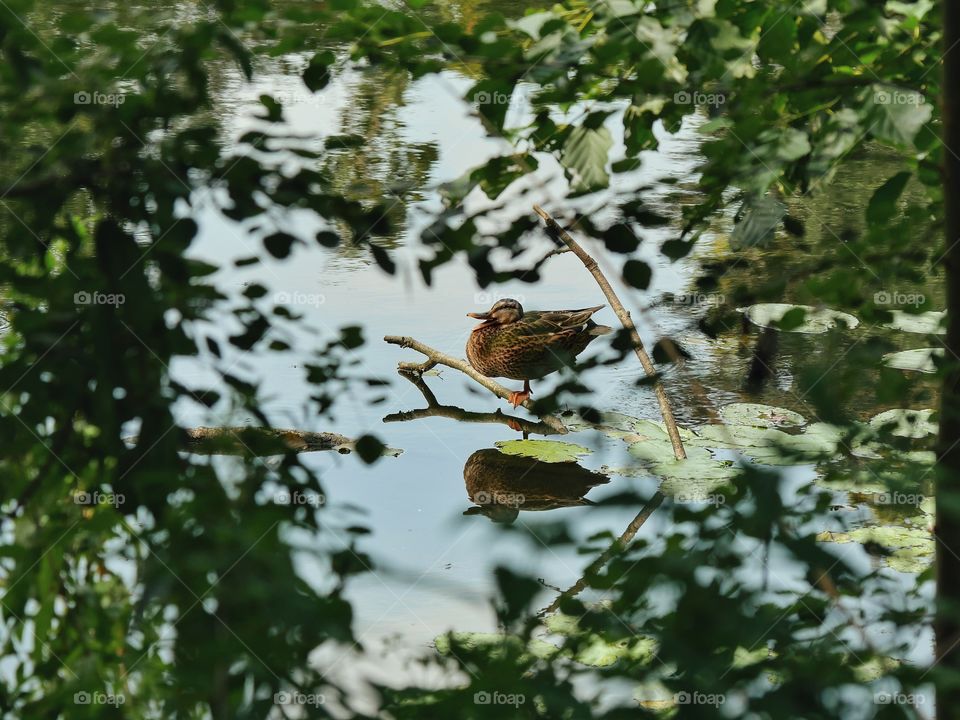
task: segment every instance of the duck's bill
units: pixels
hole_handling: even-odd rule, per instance
[[[481,320],[486,320],[490,318],[489,313],[467,313],[467,317],[469,317]]]

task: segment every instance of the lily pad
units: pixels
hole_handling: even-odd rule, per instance
[[[945,334],[946,330],[941,326],[941,322],[945,316],[945,311],[931,311],[920,313],[910,313],[900,310],[892,310],[893,319],[888,323],[884,323],[884,327],[902,331],[923,334]]]
[[[939,428],[938,424],[930,419],[934,412],[932,409],[915,410],[898,408],[885,411],[877,415],[869,421],[870,427],[878,431],[885,430],[895,436],[918,439],[936,434]]]
[[[845,327],[851,329],[859,326],[859,320],[850,314],[825,308],[816,308],[811,306],[780,303],[762,303],[738,309],[755,325],[762,328],[770,327],[780,329],[778,325],[787,313],[796,310],[804,311],[804,321],[795,327],[791,327],[788,331],[809,334],[817,334],[826,332],[836,327]]]
[[[775,433],[774,438],[786,434],[771,428],[735,425],[715,424],[708,424],[695,427],[696,437],[688,444],[696,447],[740,449],[746,447],[767,447],[770,443],[769,433]]]
[[[484,650],[495,658],[517,653],[528,658],[549,659],[568,657],[581,664],[596,667],[608,667],[624,659],[633,662],[650,662],[655,656],[657,644],[653,638],[645,636],[635,636],[611,642],[592,632],[581,632],[577,620],[569,616],[560,614],[546,618],[543,630],[553,635],[575,637],[577,641],[575,650],[557,645],[541,638],[532,638],[525,644],[519,636],[503,633],[455,632],[438,636],[434,640],[435,649],[443,656],[451,653],[451,636],[455,645],[474,650]]]
[[[800,462],[812,462],[836,453],[842,434],[839,428],[823,423],[813,423],[798,434],[790,434],[775,428],[744,425],[727,425],[717,424],[703,425],[696,428],[697,438],[688,445],[711,448],[726,448],[738,450],[758,463],[770,465],[788,465]]]
[[[818,540],[826,542],[847,543],[852,542],[863,543],[874,543],[883,547],[890,553],[884,560],[886,565],[901,572],[917,573],[923,571],[933,560],[935,544],[930,532],[926,528],[918,526],[874,526],[860,528],[847,532],[824,532],[817,535]]]
[[[935,462],[935,453],[931,451],[890,451],[889,447],[879,443],[870,443],[886,451],[884,457],[874,462],[838,463],[826,468],[824,474],[815,480],[816,484],[831,490],[848,492],[863,496],[895,492],[906,494],[920,494],[916,479],[926,476],[928,468]],[[929,512],[922,504],[920,509]]]
[[[434,640],[434,646],[441,655],[447,655],[451,653],[451,636],[455,645],[464,647],[471,650],[483,650],[495,658],[503,658],[518,652],[524,655],[542,659],[550,658],[558,654],[558,648],[545,640],[534,639],[525,645],[519,636],[501,633],[467,632],[454,632],[437,636]]]
[[[549,440],[531,440],[519,440],[499,441],[495,443],[501,452],[510,455],[518,455],[552,463],[565,462],[576,462],[577,458],[591,453],[590,449],[576,444]]]
[[[936,373],[936,366],[934,358],[942,358],[944,353],[943,349],[931,348],[920,348],[883,355],[882,361],[889,367],[897,369],[927,373]]]
[[[625,440],[629,442],[635,442],[647,439],[670,441],[664,422],[642,418],[637,418],[626,414],[615,412],[606,412],[601,415],[600,424],[590,423],[580,418],[564,423],[570,431],[578,431],[592,429],[598,430],[611,437]],[[678,426],[678,431],[681,439],[685,440],[694,436],[690,430]]]
[[[771,427],[800,426],[806,424],[806,419],[800,414],[790,410],[773,406],[754,403],[732,403],[720,409],[721,416],[728,424],[761,427]]]
[[[643,467],[651,474],[661,478],[660,491],[680,502],[698,502],[708,500],[715,490],[723,486],[736,475],[737,469],[732,462],[714,458],[707,449],[693,446],[686,447],[687,458],[683,460],[675,460],[672,447],[669,443],[638,442],[630,445],[629,453],[640,460]],[[611,473],[632,474],[615,470]]]
[[[634,636],[611,642],[594,633],[582,631],[577,618],[561,613],[557,613],[546,618],[544,624],[548,632],[561,636],[576,637],[578,641],[576,651],[571,657],[579,663],[595,667],[607,667],[622,659],[645,663],[655,659],[657,644],[653,638],[646,636]]]

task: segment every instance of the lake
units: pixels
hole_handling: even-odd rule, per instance
[[[331,548],[344,541],[342,526],[356,522],[373,530],[358,546],[375,560],[376,570],[353,579],[348,595],[355,608],[357,638],[364,646],[342,656],[321,652],[315,660],[339,681],[358,688],[357,667],[379,681],[401,685],[404,678],[445,685],[451,679],[407,664],[410,657],[427,653],[437,635],[450,631],[495,632],[493,569],[503,563],[542,578],[545,607],[560,589],[575,583],[591,560],[567,545],[553,547],[539,535],[543,521],[567,520],[581,542],[601,530],[622,531],[639,508],[581,505],[520,511],[503,520],[478,512],[463,477],[469,457],[520,435],[504,425],[431,417],[385,424],[384,416],[426,407],[427,401],[415,383],[396,374],[397,362],[423,359],[417,353],[383,343],[384,335],[409,335],[460,358],[474,321],[464,315],[487,309],[497,298],[514,297],[530,310],[582,307],[605,302],[595,281],[570,253],[548,261],[537,284],[517,282],[481,288],[465,261],[445,266],[427,287],[415,266],[425,249],[418,238],[428,217],[441,206],[443,187],[502,151],[502,142],[488,137],[461,97],[471,81],[455,70],[413,81],[374,70],[345,73],[315,96],[293,74],[280,71],[260,77],[252,88],[226,71],[219,98],[225,139],[265,125],[256,118],[259,94],[269,92],[283,99],[291,132],[319,147],[324,137],[358,133],[364,142],[333,159],[339,180],[358,197],[386,198],[398,226],[388,242],[399,270],[388,277],[365,252],[348,245],[335,250],[304,244],[283,262],[266,257],[257,265],[237,269],[233,262],[262,252],[258,237],[278,228],[308,238],[322,226],[308,213],[276,217],[276,226],[251,228],[228,221],[211,207],[197,217],[202,231],[191,253],[221,266],[215,284],[229,298],[216,321],[197,328],[197,334],[222,340],[240,328],[229,309],[243,304],[242,291],[255,281],[270,289],[263,302],[285,305],[303,317],[288,327],[289,352],[227,352],[218,366],[262,383],[263,410],[275,426],[359,436],[371,432],[402,453],[367,467],[354,457],[322,452],[302,457],[325,481]],[[680,424],[687,427],[716,420],[716,409],[732,402],[757,402],[788,408],[815,419],[799,389],[795,365],[816,353],[837,354],[829,369],[839,373],[850,356],[840,352],[882,332],[864,326],[827,346],[819,335],[784,334],[771,378],[759,389],[745,385],[758,332],[734,327],[711,339],[697,324],[730,288],[749,284],[759,270],[789,276],[792,258],[789,240],[779,237],[771,248],[733,254],[727,244],[731,218],[719,218],[692,256],[671,264],[657,250],[677,230],[671,225],[646,234],[636,255],[654,267],[651,288],[642,293],[618,281],[620,260],[590,246],[633,315],[648,348],[663,336],[674,337],[693,355],[681,369],[669,368],[664,378]],[[692,115],[677,135],[663,133],[659,152],[646,154],[641,170],[619,178],[611,193],[641,191],[648,206],[672,218],[681,204],[693,202],[702,117]],[[879,151],[853,158],[810,201],[794,202],[790,210],[807,224],[806,247],[826,253],[840,242],[831,228],[858,225],[849,208],[862,206],[889,160]],[[386,386],[344,391],[329,418],[310,415],[304,368],[317,348],[345,325],[362,325],[365,342],[348,374],[385,379]],[[660,415],[650,386],[636,386],[643,371],[632,356],[612,365],[592,368],[581,379],[597,391],[589,400],[599,409],[657,421]],[[607,222],[603,193],[558,207],[565,181],[559,163],[544,161],[532,180],[505,194],[501,221],[529,215],[535,202],[562,219],[580,211]],[[508,407],[451,369],[423,378],[440,404],[488,414]],[[580,464],[590,470],[629,466],[632,460],[623,442],[588,429],[561,438],[593,450]],[[587,488],[586,498],[596,504],[627,489],[649,496],[656,491],[656,480],[639,472],[639,478],[612,474],[608,482]],[[234,415],[227,404],[211,415],[185,402],[178,420],[184,425],[244,424],[253,419]],[[836,515],[863,527],[877,523],[868,501],[837,491]],[[196,386],[213,380],[208,358],[175,363],[175,376]],[[705,293],[693,284],[706,263],[728,262],[719,288]],[[807,486],[821,474],[813,463],[781,468],[794,487]],[[655,511],[639,532],[654,544],[671,517]],[[304,553],[302,575],[322,587],[325,573]],[[863,420],[887,407],[866,396],[856,401]],[[544,232],[523,258],[536,258],[553,247]],[[606,122],[616,140],[613,157],[623,156],[617,113]],[[791,568],[773,561],[767,570],[789,587]],[[858,546],[836,545],[866,567],[871,560]],[[930,635],[925,633],[917,642],[917,659],[930,658]],[[515,97],[510,111],[518,124],[525,116],[523,97]],[[492,202],[476,192],[466,200],[477,211]],[[610,355],[601,339],[583,357]],[[911,348],[911,336],[886,337],[899,348]],[[618,324],[608,307],[596,316],[601,323]],[[219,459],[227,476],[241,461]],[[535,382],[535,392],[556,380]]]

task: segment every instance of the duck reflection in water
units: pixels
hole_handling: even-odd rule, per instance
[[[533,511],[594,504],[584,496],[594,487],[608,482],[607,475],[586,469],[574,462],[550,463],[527,457],[506,454],[494,448],[476,450],[467,460],[464,469],[464,480],[469,499],[476,504],[464,512],[464,515],[484,514],[495,522],[510,523],[515,521],[521,510]]]

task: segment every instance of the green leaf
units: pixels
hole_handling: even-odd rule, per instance
[[[754,403],[731,403],[721,408],[720,415],[729,424],[759,427],[771,427],[800,426],[806,424],[806,419],[800,414],[790,410],[773,406]]]
[[[386,250],[378,245],[370,243],[371,252],[375,261],[379,267],[389,274],[393,275],[396,271],[396,265]]]
[[[872,93],[866,105],[866,122],[872,135],[878,139],[899,147],[912,148],[916,137],[922,127],[932,118],[932,108],[923,95],[915,91],[874,85],[871,89]]]
[[[765,196],[745,201],[742,218],[735,226],[729,240],[731,249],[738,250],[765,245],[769,242],[781,220],[786,214],[786,206],[776,199]]]
[[[572,187],[579,191],[587,191],[606,187],[609,180],[606,167],[609,151],[613,144],[611,133],[605,126],[595,129],[576,127],[570,134],[564,143],[561,155],[561,162],[568,172]]]
[[[553,463],[562,462],[575,462],[578,456],[586,455],[592,452],[587,448],[572,443],[544,440],[512,440],[510,441],[499,441],[495,443],[502,453],[513,455],[519,455]]]
[[[303,82],[310,90],[315,92],[324,88],[330,82],[330,66],[334,64],[336,58],[330,50],[315,53],[309,62],[308,66],[304,71],[302,75]]]
[[[494,79],[486,79],[477,83],[467,92],[466,99],[472,103],[478,113],[489,121],[499,129],[503,130],[507,111],[509,107],[513,92],[513,84],[504,80]]]
[[[259,299],[267,294],[267,289],[258,283],[252,283],[243,293],[244,296],[252,300]]]
[[[318,231],[315,237],[319,244],[327,248],[337,247],[341,241],[340,237],[337,233],[329,231]]]
[[[624,254],[633,252],[641,243],[630,227],[624,224],[618,223],[604,232],[602,237],[605,245],[610,252],[624,253]]]
[[[649,287],[652,274],[650,266],[645,262],[638,260],[629,260],[624,264],[623,273],[623,277],[626,282],[634,287],[641,289],[645,289]]]
[[[272,256],[279,259],[283,259],[289,256],[293,245],[297,239],[287,233],[279,232],[269,235],[263,239],[264,246]]]
[[[357,453],[363,462],[368,464],[372,464],[382,456],[386,446],[378,439],[371,435],[367,434],[362,436],[355,441],[354,446]]]
[[[873,193],[866,210],[867,221],[872,224],[881,224],[890,220],[897,212],[897,202],[913,173],[904,171],[896,174],[890,178]]]

